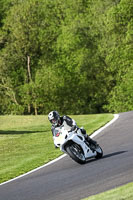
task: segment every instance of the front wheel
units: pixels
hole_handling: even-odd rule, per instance
[[[82,148],[80,147],[81,146],[75,143],[73,143],[66,146],[66,151],[71,158],[75,161],[80,164],[82,164],[86,163],[86,161]]]

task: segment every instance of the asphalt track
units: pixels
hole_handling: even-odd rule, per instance
[[[129,112],[121,113],[118,119],[111,125],[104,130],[98,135],[95,138],[101,146],[103,148],[104,154],[103,158],[99,160],[91,159],[87,164],[83,165],[78,164],[72,160],[67,156],[63,158],[57,162],[52,164],[26,176],[0,186],[0,200],[65,200],[78,200],[113,188],[133,181],[133,111]]]

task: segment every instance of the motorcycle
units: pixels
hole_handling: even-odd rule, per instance
[[[103,154],[103,151],[101,147],[97,144],[96,148],[92,148],[89,143],[85,138],[81,132],[81,129],[77,129],[76,131],[69,132],[62,127],[57,127],[56,129],[55,127],[54,135],[53,137],[55,146],[60,148],[61,151],[68,154],[73,160],[80,164],[84,164],[89,160],[87,159],[94,158],[98,159],[102,158]]]

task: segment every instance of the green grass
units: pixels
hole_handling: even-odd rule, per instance
[[[128,183],[130,184],[127,184],[123,186],[107,191],[103,193],[101,193],[97,195],[91,196],[87,198],[83,199],[86,200],[133,200],[133,183]]]
[[[54,148],[52,136],[51,131],[51,127],[49,121],[47,120],[47,116],[0,116],[0,183],[8,180],[27,172],[48,162],[54,159],[62,154],[60,150]],[[72,116],[76,121],[78,126],[84,126],[84,127],[89,135],[109,121],[113,118],[113,114],[98,114],[96,115],[78,115]]]

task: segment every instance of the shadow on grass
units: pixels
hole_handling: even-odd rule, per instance
[[[13,134],[11,135],[20,134],[29,134],[36,133],[47,132],[50,130],[36,131],[29,131],[27,130],[23,131],[9,130],[0,130],[0,135],[8,135]]]

